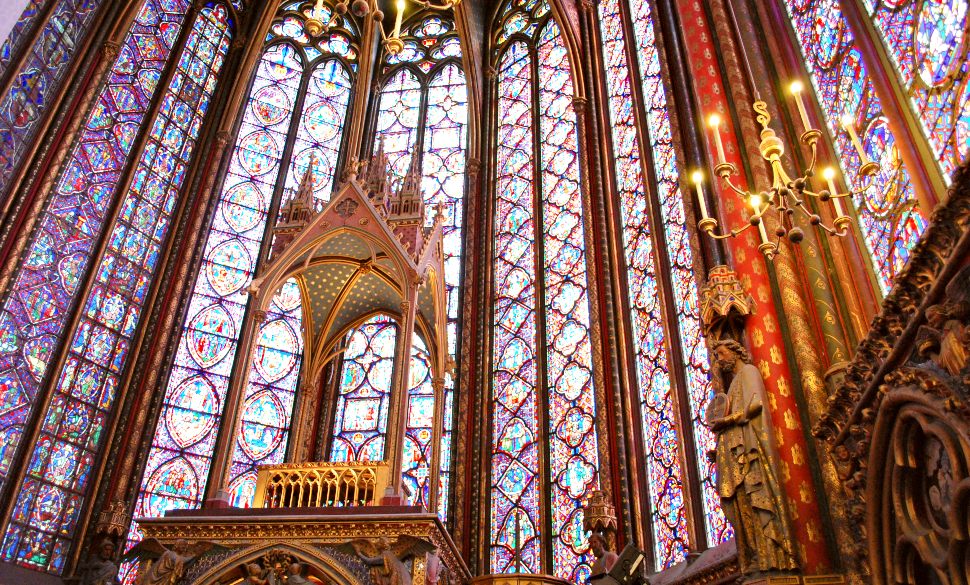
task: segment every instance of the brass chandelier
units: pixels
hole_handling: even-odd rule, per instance
[[[721,119],[716,113],[708,117],[708,124],[712,131],[717,157],[714,175],[720,178],[726,186],[739,195],[751,212],[747,225],[725,232],[717,232],[718,221],[709,213],[703,191],[703,173],[697,169],[692,175],[701,211],[698,228],[716,240],[735,237],[751,228],[757,228],[760,236],[759,250],[770,260],[777,254],[784,238],[797,244],[805,237],[803,231],[792,222],[796,209],[807,216],[810,224],[819,227],[831,235],[843,237],[848,235],[852,220],[847,214],[842,200],[864,192],[873,185],[872,178],[879,169],[879,164],[869,160],[856,132],[852,116],[848,115],[841,120],[842,125],[862,162],[859,174],[864,184],[861,189],[839,193],[834,184],[836,172],[832,166],[825,167],[821,173],[827,188],[817,191],[810,189],[810,181],[816,173],[818,142],[822,136],[821,131],[811,126],[804,103],[802,82],[796,81],[790,85],[804,130],[798,141],[810,151],[810,163],[807,169],[794,179],[780,162],[786,147],[770,126],[771,119],[764,101],[757,98],[753,105],[757,120],[761,126],[759,150],[762,158],[771,167],[772,179],[768,188],[754,192],[739,188],[732,178],[739,173],[734,163],[727,162],[720,134]],[[830,226],[824,224],[820,216],[807,206],[808,197],[833,204],[835,218]],[[764,216],[770,213],[777,214],[777,227],[771,239],[765,226]]]
[[[334,12],[328,19],[323,0],[317,0],[306,22],[306,31],[310,36],[318,37],[324,34],[332,27],[339,23],[339,18],[349,11],[360,19],[369,16],[378,24],[382,23],[385,15],[383,11],[379,8],[377,0],[345,0],[341,0],[334,5]],[[390,35],[385,34],[382,26],[377,26],[381,33],[384,49],[390,55],[396,55],[404,48],[404,44],[400,37],[401,27],[403,14],[406,7],[406,0],[396,0],[396,16],[394,29]],[[451,9],[460,4],[461,0],[442,0],[438,1],[425,0],[416,2],[421,9],[442,10]]]

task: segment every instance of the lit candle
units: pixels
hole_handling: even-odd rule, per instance
[[[804,88],[801,81],[796,81],[791,84],[790,89],[791,93],[794,95],[797,108],[803,125],[806,132],[812,129],[807,113],[804,102],[804,98],[802,92]]]
[[[756,194],[752,194],[749,201],[754,211],[754,215],[758,215],[760,213],[760,209],[762,202],[760,195]],[[765,222],[763,217],[759,218],[758,227],[760,237],[762,243],[769,243],[769,241],[765,226]]]
[[[726,160],[723,147],[721,140],[719,128],[720,122],[720,117],[716,114],[712,114],[709,118],[709,124],[713,130],[714,140],[718,157],[718,164],[723,164]]]
[[[834,184],[835,170],[831,167],[827,167],[822,171],[823,177],[827,183],[828,188],[832,196],[832,200],[838,217],[842,217],[846,215],[840,198],[836,197],[837,193],[838,193]]]
[[[702,219],[706,219],[710,218],[704,195],[702,183],[703,183],[703,175],[700,170],[692,172],[692,179],[694,183],[701,211]]]
[[[403,12],[405,8],[405,0],[397,0],[396,4],[397,12],[394,30],[392,36],[394,38],[398,38],[400,34],[401,23],[402,23]]]
[[[854,120],[852,114],[847,114],[841,118],[842,125],[848,134],[851,142],[855,148],[863,165],[867,164],[869,160],[857,135],[854,126]]]

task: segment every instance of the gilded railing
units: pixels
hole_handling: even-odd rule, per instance
[[[374,505],[383,494],[388,484],[389,465],[383,463],[308,463],[259,466],[254,508],[323,507],[341,507]]]

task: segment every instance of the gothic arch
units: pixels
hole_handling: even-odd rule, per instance
[[[315,547],[283,540],[268,540],[239,551],[218,562],[197,576],[188,575],[192,583],[199,585],[218,585],[225,574],[243,564],[260,560],[265,555],[273,551],[281,551],[297,558],[300,562],[308,564],[321,571],[336,585],[369,585],[351,572],[347,567],[331,554]]]

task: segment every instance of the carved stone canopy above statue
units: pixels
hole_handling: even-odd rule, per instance
[[[446,354],[446,304],[443,277],[443,255],[440,218],[436,217],[430,228],[414,218],[424,214],[424,204],[409,195],[407,182],[395,196],[381,183],[382,193],[372,193],[370,184],[351,176],[322,210],[304,218],[301,213],[294,213],[295,221],[281,225],[276,236],[273,259],[252,282],[249,291],[255,298],[257,308],[266,312],[273,297],[284,283],[292,279],[298,283],[302,294],[307,373],[314,377],[333,356],[339,342],[350,330],[378,312],[402,317],[411,303],[415,304],[415,328],[426,341],[433,359],[443,369]],[[286,205],[303,211],[308,205],[299,194]]]

